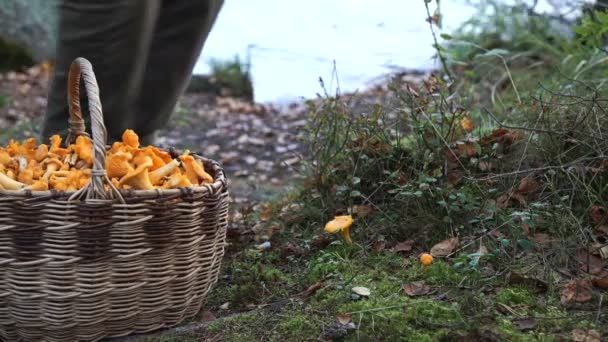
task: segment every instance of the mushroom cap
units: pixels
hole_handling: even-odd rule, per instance
[[[49,185],[47,181],[44,179],[39,179],[26,188],[27,190],[36,191],[45,191],[49,189]]]
[[[153,146],[147,146],[145,149],[152,151],[153,153],[161,159],[162,159],[165,164],[170,162],[173,160],[172,155],[165,151],[163,151]]]
[[[152,160],[148,157],[148,161],[139,165],[135,170],[131,171],[126,175],[120,179],[119,184],[120,188],[124,185],[128,185],[132,188],[139,190],[150,190],[155,189],[150,180],[148,169],[152,164]]]
[[[129,172],[133,170],[133,168],[129,162],[132,157],[130,153],[119,152],[117,153],[108,154],[106,161],[106,170],[108,177],[113,178],[121,178]]]
[[[8,166],[12,163],[12,159],[9,152],[7,150],[3,149],[1,150],[0,151],[0,163],[1,165]]]
[[[213,178],[205,171],[203,166],[196,161],[193,156],[189,155],[184,155],[180,156],[181,161],[182,160],[186,174],[192,184],[209,183],[213,182]]]
[[[19,171],[18,175],[17,176],[17,181],[18,181],[25,184],[32,184],[34,181],[34,173],[33,169],[27,168],[24,169]]]
[[[140,164],[142,159],[145,157],[151,157],[153,164],[149,169],[151,171],[157,170],[167,164],[162,157],[158,156],[149,146],[141,150],[137,151],[133,159],[133,163],[136,165]],[[172,160],[170,158],[169,162]]]
[[[49,153],[49,149],[47,145],[45,144],[40,144],[36,150],[36,152],[34,158],[36,161],[40,162],[46,158],[48,158],[47,157]]]
[[[423,253],[420,257],[420,262],[423,266],[427,266],[433,263],[433,257],[432,255],[427,253]]]
[[[50,139],[51,145],[49,149],[49,153],[53,154],[58,157],[63,158],[69,153],[68,149],[64,148],[61,147],[62,138],[58,135],[52,135]]]
[[[93,145],[91,140],[85,136],[80,135],[76,139],[75,144],[73,148],[77,155],[79,159],[83,160],[89,165],[93,165]]]
[[[335,216],[335,218],[327,223],[325,226],[325,231],[331,234],[333,234],[339,231],[344,231],[350,228],[353,223],[353,219],[351,215],[345,215],[341,216]]]
[[[140,146],[139,139],[138,135],[132,130],[128,129],[123,132],[122,138],[122,142],[128,146],[133,148],[137,148]]]

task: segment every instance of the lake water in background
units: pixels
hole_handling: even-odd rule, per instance
[[[322,91],[318,80],[321,76],[329,87],[334,68],[333,63],[335,59],[341,92],[352,91],[366,86],[367,82],[391,70],[387,67],[393,65],[410,69],[429,69],[436,66],[431,34],[423,0],[312,0],[304,1],[282,0],[227,0],[208,39],[194,71],[195,75],[208,72],[208,58],[230,58],[238,53],[244,60],[249,45],[254,45],[251,49],[252,71],[256,101],[263,102],[281,102],[304,97],[309,98]],[[443,31],[450,32],[474,14],[474,9],[468,6],[461,0],[442,0]],[[431,3],[430,10],[434,11],[435,5]],[[335,91],[336,82],[330,90]]]

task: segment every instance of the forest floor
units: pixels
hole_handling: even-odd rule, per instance
[[[231,204],[227,246],[218,283],[214,286],[200,315],[176,328],[112,341],[442,341],[608,341],[608,306],[605,289],[608,279],[603,252],[579,252],[570,267],[550,267],[546,260],[556,258],[557,242],[548,234],[533,232],[523,238],[497,225],[453,237],[441,233],[431,233],[418,217],[392,216],[368,201],[356,206],[352,245],[324,232],[322,220],[308,220],[302,213],[319,207],[301,193],[309,184],[306,164],[314,152],[305,142],[311,123],[308,104],[278,107],[200,94],[185,94],[171,123],[160,135],[158,145],[192,150],[219,161],[226,171],[230,182]],[[25,73],[11,73],[0,76],[0,143],[32,136],[37,132],[44,108],[48,81],[43,68],[37,67]],[[343,95],[348,99],[346,112],[354,116],[375,111],[379,106],[389,113],[397,111],[404,104],[384,83],[357,94]],[[408,234],[369,234],[365,232],[383,231],[383,215],[394,225],[408,227]],[[402,86],[420,87],[427,75],[399,75]],[[422,265],[419,258],[422,253],[432,253],[435,257],[432,265]],[[436,212],[437,220],[431,219],[427,222],[441,222],[442,210],[430,207],[429,213]],[[367,215],[381,217],[376,221],[367,221]],[[325,219],[331,219],[333,213],[324,212]],[[463,204],[463,210],[478,211]]]

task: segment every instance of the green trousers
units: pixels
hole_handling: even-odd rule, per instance
[[[54,73],[52,77],[47,109],[42,127],[41,138],[45,143],[52,134],[67,135],[68,120],[67,91],[68,73],[70,65],[75,58],[83,57],[91,61],[99,86],[103,112],[108,133],[108,143],[119,140],[124,130],[130,128],[139,133],[141,144],[152,144],[156,131],[166,125],[178,100],[188,83],[204,43],[223,4],[223,0],[60,0],[58,38]],[[86,92],[81,91],[83,114],[87,117]]]

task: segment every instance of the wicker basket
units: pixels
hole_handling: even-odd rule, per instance
[[[0,191],[0,341],[95,341],[108,337],[117,337],[173,326],[198,313],[210,288],[217,280],[225,243],[228,203],[226,181],[223,171],[216,162],[195,155],[215,179],[214,183],[198,187],[150,191],[127,191],[114,188],[105,173],[106,130],[104,126],[97,83],[90,62],[78,57],[71,66],[69,78],[70,135],[67,142],[71,144],[78,135],[85,135],[79,100],[79,82],[82,75],[89,102],[94,153],[93,175],[88,185],[77,192],[35,191]],[[178,151],[169,151],[175,158]]]

